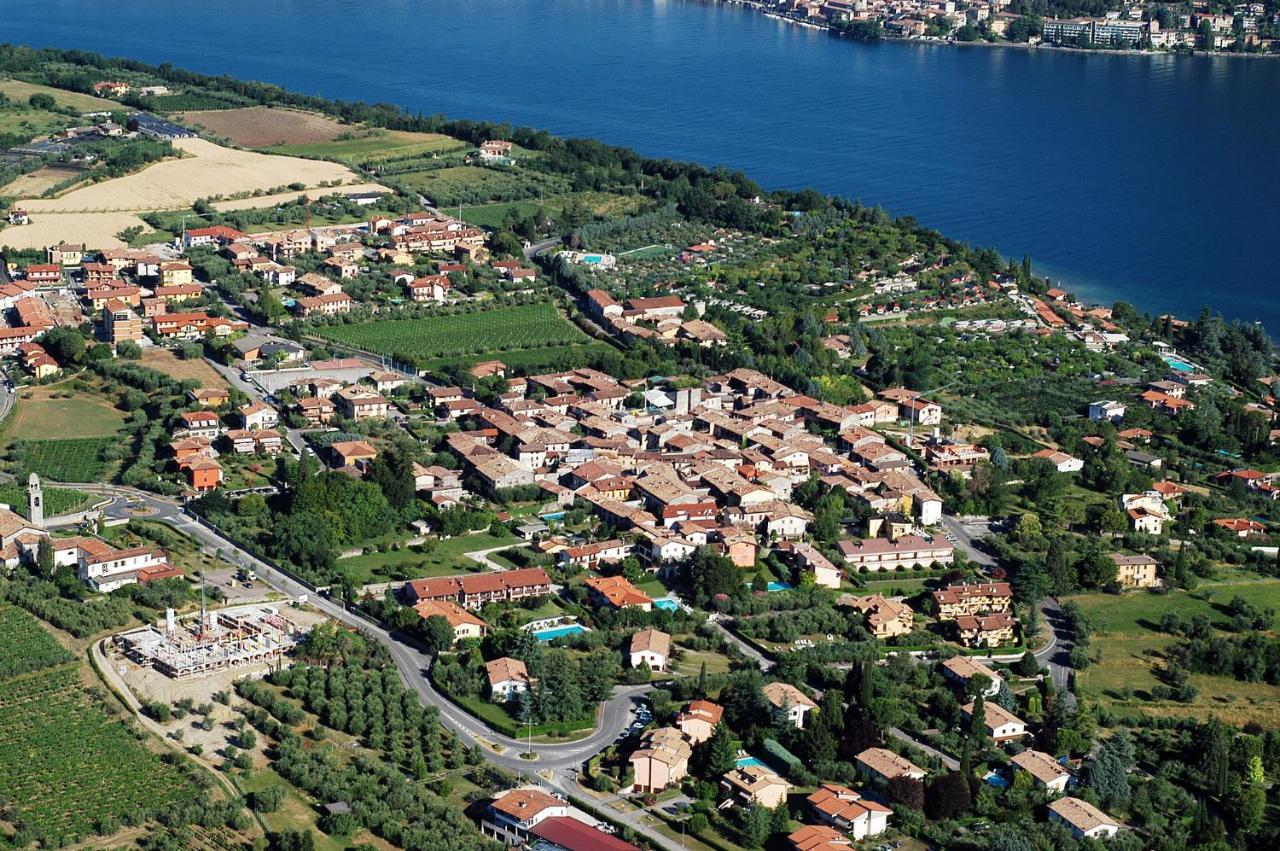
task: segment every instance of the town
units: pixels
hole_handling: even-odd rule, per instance
[[[338,105],[262,90],[258,102],[191,110],[229,96],[225,80],[103,60],[73,93],[34,73],[0,83],[35,92],[12,109],[76,127],[94,117],[91,161],[34,135],[3,198],[0,447],[0,634],[11,652],[0,666],[0,826],[12,847],[538,849],[1119,848],[1256,847],[1276,835],[1267,775],[1280,769],[1280,642],[1275,633],[1280,476],[1274,351],[1260,327],[1089,304],[1018,263],[871,209],[806,193],[764,192],[743,177],[471,122],[419,128],[338,124]],[[159,146],[118,175],[94,171],[122,146]],[[93,207],[99,191],[135,198],[129,211]],[[228,181],[227,192],[184,196],[209,175]],[[43,171],[85,171],[68,184],[36,184]],[[95,101],[114,98],[134,112],[113,117]]]

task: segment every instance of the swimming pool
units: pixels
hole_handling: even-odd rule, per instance
[[[558,638],[588,632],[587,628],[579,624],[571,624],[534,631],[533,634],[539,641],[545,642],[549,642]]]
[[[679,609],[679,604],[677,600],[668,597],[654,600],[653,605],[658,608],[668,611],[675,611]]]
[[[1190,372],[1196,368],[1192,365],[1172,356],[1164,356],[1163,358],[1169,367],[1176,371],[1183,372]]]
[[[586,255],[582,257],[582,262],[586,264],[596,265],[602,263],[602,256],[597,254],[593,254],[591,255]]]
[[[558,521],[563,520],[567,512],[561,511],[557,512],[540,515],[540,519],[547,521]]]
[[[779,591],[792,590],[794,586],[789,583],[785,582],[772,581],[767,583],[767,592],[775,592]]]
[[[989,773],[983,778],[986,783],[994,788],[1001,789],[1007,788],[1011,785],[1009,780],[994,771]]]
[[[745,767],[752,766],[761,768],[765,768],[769,767],[763,762],[754,756],[747,756],[736,760],[734,764],[738,767]]]

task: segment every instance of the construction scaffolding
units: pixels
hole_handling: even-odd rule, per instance
[[[298,644],[307,631],[282,615],[275,607],[258,605],[239,607],[215,611],[203,611],[178,620],[170,609],[163,625],[152,625],[115,636],[115,643],[129,659],[143,667],[152,668],[174,679],[186,679],[242,667],[269,663],[278,659]]]

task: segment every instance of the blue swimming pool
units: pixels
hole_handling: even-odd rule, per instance
[[[539,641],[545,642],[549,642],[562,637],[583,633],[589,631],[580,624],[569,624],[535,631],[533,634]]]
[[[1176,371],[1183,372],[1193,372],[1195,367],[1175,357],[1167,356],[1163,358],[1168,366]]]
[[[594,254],[590,255],[585,255],[582,259],[582,263],[593,265],[601,263],[603,259],[601,255]]]
[[[669,611],[675,611],[679,609],[679,604],[677,600],[668,597],[668,598],[655,599],[653,605],[658,608]]]
[[[736,760],[734,764],[738,767],[746,767],[751,766],[763,768],[767,768],[766,764],[754,756],[747,756]]]
[[[1003,789],[1010,786],[1010,781],[1003,776],[995,772],[991,772],[983,778],[986,783],[991,786],[998,789]]]
[[[767,585],[768,592],[775,592],[779,591],[792,590],[794,586],[786,582],[770,581]]]
[[[567,513],[561,510],[560,512],[556,512],[540,515],[540,519],[547,521],[558,521],[563,520]]]

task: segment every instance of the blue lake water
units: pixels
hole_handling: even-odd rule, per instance
[[[392,102],[426,113],[509,121],[631,146],[645,153],[742,168],[766,187],[810,187],[874,203],[976,244],[993,244],[1009,255],[1031,254],[1040,271],[1097,300],[1130,299],[1143,308],[1193,314],[1207,301],[1227,314],[1280,330],[1280,275],[1265,249],[1280,232],[1280,173],[1273,160],[1280,143],[1280,61],[1221,58],[1150,57],[900,44],[859,45],[766,18],[745,9],[689,0],[400,0],[223,0],[214,9],[188,0],[52,0],[5,4],[0,39],[10,42],[91,49],[278,84],[328,97]]]

